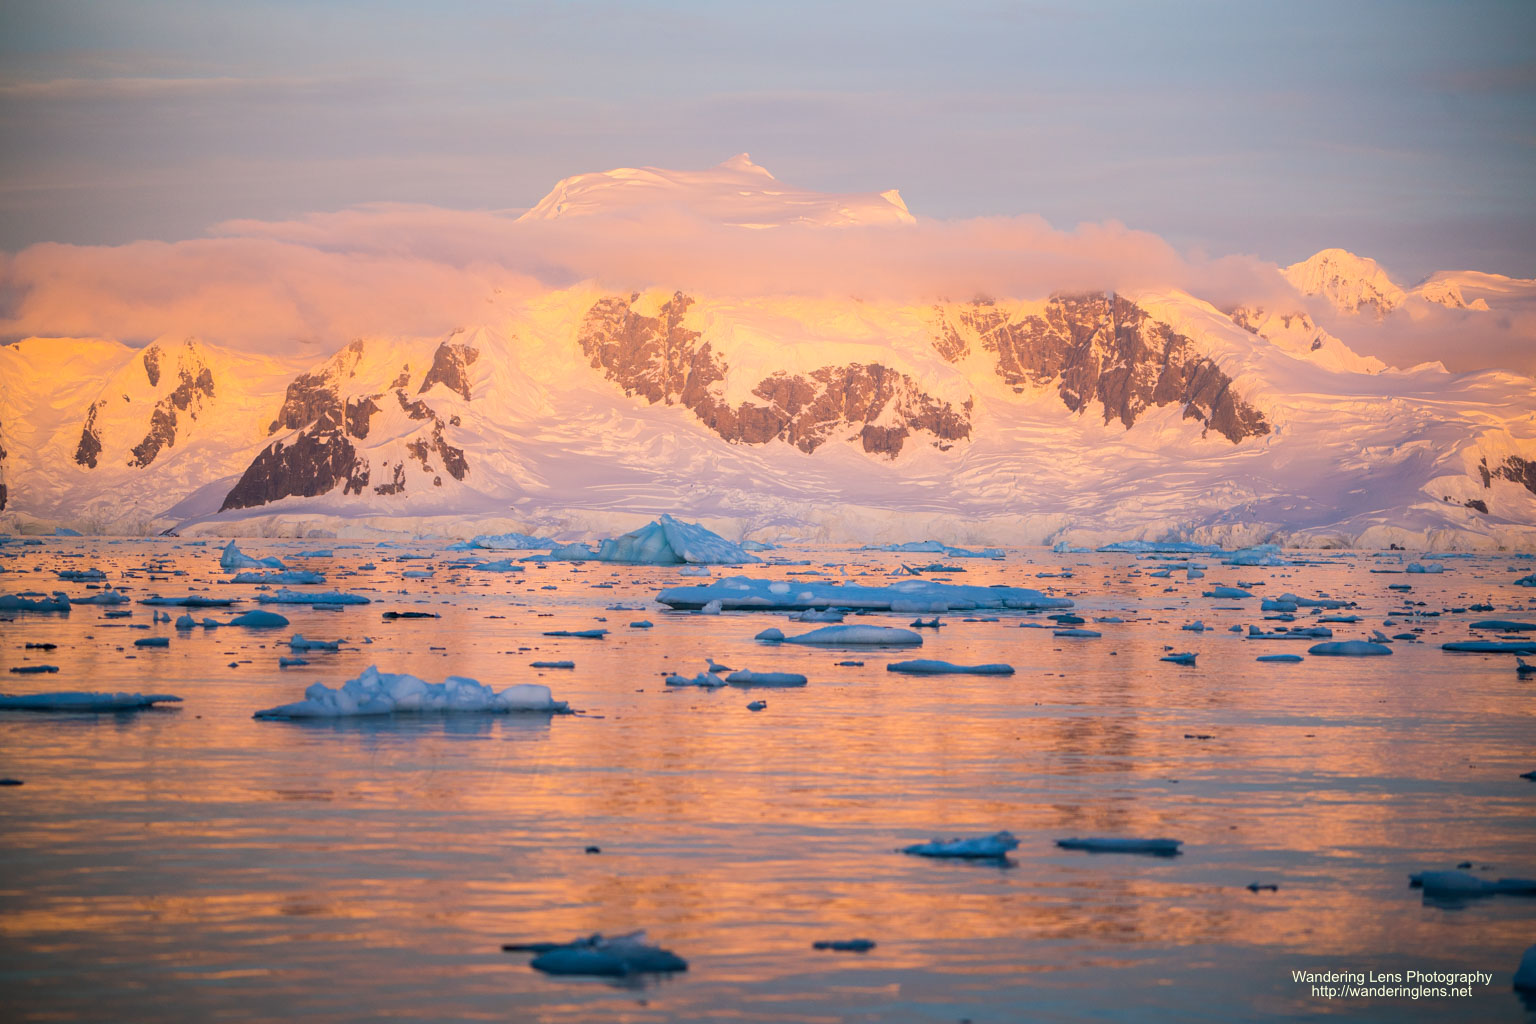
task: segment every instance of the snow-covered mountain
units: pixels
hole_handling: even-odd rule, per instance
[[[139,349],[96,339],[31,338],[0,349],[0,514],[16,529],[61,524],[100,530],[283,531],[394,529],[471,533],[503,528],[570,535],[630,526],[663,511],[707,521],[736,536],[878,541],[934,536],[956,543],[1016,544],[1175,536],[1234,543],[1279,539],[1314,544],[1536,547],[1536,406],[1531,379],[1496,371],[1452,375],[1432,366],[1400,371],[1356,353],[1297,309],[1219,308],[1183,290],[1077,292],[941,303],[706,292],[679,281],[624,293],[589,282],[532,293],[494,293],[444,336],[344,338],[321,360],[250,356],[179,338]],[[656,202],[746,230],[790,225],[834,232],[859,223],[905,224],[912,218],[896,195],[824,196],[781,185],[743,156],[709,172],[615,171],[566,179],[525,218],[628,216]],[[1298,276],[1365,309],[1390,310],[1403,295],[1373,263],[1333,256]]]
[[[1482,312],[1536,300],[1536,280],[1475,271],[1437,271],[1409,288],[1400,287],[1376,261],[1333,247],[1283,269],[1284,276],[1303,296],[1323,295],[1341,314],[1373,313],[1378,320],[1402,308],[1412,313],[1415,300],[1444,307]]]

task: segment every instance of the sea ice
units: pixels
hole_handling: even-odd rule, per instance
[[[1410,875],[1410,887],[1422,889],[1427,897],[1474,897],[1506,894],[1515,895],[1536,896],[1536,880],[1513,878],[1493,880],[1480,878],[1463,870],[1439,870],[1422,872]]]
[[[250,571],[237,573],[231,582],[238,584],[297,585],[317,585],[326,583],[326,576],[310,570],[285,570],[281,571]]]
[[[1347,656],[1356,657],[1390,655],[1392,651],[1389,646],[1368,641],[1352,640],[1346,641],[1328,642],[1317,644],[1309,648],[1308,653],[1313,655],[1328,656]]]
[[[18,696],[0,695],[0,710],[59,711],[117,711],[151,707],[157,703],[182,701],[178,696],[158,694],[88,692],[54,692]]]
[[[692,678],[675,674],[666,676],[665,685],[672,686],[693,686],[712,689],[726,686],[725,681],[720,678],[712,672],[701,672]]]
[[[1019,846],[1019,842],[1009,831],[1001,831],[988,836],[966,838],[940,839],[936,838],[926,843],[913,844],[903,848],[902,852],[913,855],[938,858],[989,859],[1004,859],[1007,853]]]
[[[284,616],[261,609],[252,609],[230,619],[229,625],[251,628],[260,628],[283,627],[289,625],[289,620]]]
[[[1232,600],[1248,599],[1254,597],[1252,593],[1242,588],[1226,586],[1216,586],[1212,590],[1203,592],[1203,597]]]
[[[61,612],[67,614],[71,607],[71,602],[66,593],[55,591],[51,598],[41,596],[34,598],[23,595],[0,595],[0,611]]]
[[[831,625],[797,636],[783,638],[783,642],[793,644],[835,646],[920,646],[923,642],[921,635],[907,629],[866,625]]]
[[[656,600],[679,610],[697,608],[716,600],[727,610],[800,610],[831,608],[871,611],[924,612],[945,612],[954,610],[995,609],[1039,610],[1073,607],[1071,599],[1050,597],[1034,589],[949,584],[919,579],[907,580],[884,587],[817,582],[791,582],[735,577],[705,585],[669,588],[661,591]]]
[[[761,560],[700,525],[685,523],[664,514],[658,520],[622,536],[601,541],[596,552],[583,543],[558,547],[551,551],[548,560],[597,561],[636,564],[742,564],[757,563]]]
[[[540,684],[516,684],[498,693],[473,679],[451,676],[443,683],[429,683],[408,674],[381,673],[376,666],[371,666],[359,676],[334,689],[318,682],[305,689],[305,700],[256,712],[255,719],[327,718],[378,715],[406,712],[568,712],[567,702],[553,700],[550,689]]]
[[[257,597],[258,602],[265,604],[362,605],[371,603],[369,598],[358,594],[335,591],[330,591],[307,594],[284,589],[280,589],[274,593],[264,593]]]
[[[290,649],[296,651],[339,651],[341,641],[330,641],[308,640],[300,634],[294,634],[289,641]]]
[[[1012,666],[1000,663],[973,665],[961,665],[941,660],[917,659],[886,664],[887,671],[909,674],[922,675],[966,674],[973,675],[1012,675],[1015,671]]]
[[[70,599],[72,604],[78,605],[109,606],[124,604],[129,602],[129,598],[119,591],[110,588],[87,597]]]
[[[739,670],[732,673],[726,677],[725,682],[731,685],[749,687],[798,687],[807,685],[807,677],[796,673],[778,672],[754,672],[747,670]]]
[[[668,973],[688,970],[686,961],[670,951],[646,944],[644,931],[609,938],[596,934],[564,944],[540,943],[524,945],[503,945],[503,951],[528,951],[537,953],[529,966],[548,974],[620,977],[650,973]]]

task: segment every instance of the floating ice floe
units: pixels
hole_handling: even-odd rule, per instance
[[[973,550],[949,546],[937,541],[931,540],[919,542],[909,542],[880,545],[866,545],[858,550],[906,553],[937,553],[952,558],[973,558],[1000,559],[1004,557],[1004,552],[996,548]]]
[[[1160,661],[1184,665],[1196,665],[1197,652],[1178,652],[1160,657]]]
[[[746,705],[746,709],[753,712],[757,712],[763,710],[768,706],[766,701],[762,700],[755,700]]]
[[[739,670],[727,675],[725,682],[731,685],[746,687],[799,687],[807,685],[807,677],[798,673],[776,672],[754,672],[747,670]]]
[[[1347,641],[1326,642],[1314,645],[1308,649],[1308,654],[1322,656],[1339,656],[1358,657],[1392,655],[1392,649],[1387,645],[1369,641],[1351,640]]]
[[[259,559],[246,555],[239,549],[235,540],[231,540],[223,550],[220,559],[220,566],[226,570],[249,569],[273,569],[282,570],[286,567],[278,558],[274,557]]]
[[[821,940],[813,942],[812,949],[822,950],[854,952],[866,952],[876,947],[876,943],[872,940],[864,939],[850,939],[848,940]]]
[[[238,600],[234,598],[216,598],[199,595],[188,595],[181,597],[162,597],[158,595],[140,599],[139,604],[152,606],[167,606],[217,608],[230,607]]]
[[[789,617],[790,621],[803,622],[840,623],[845,619],[845,614],[842,610],[828,609],[823,610],[811,609],[802,612],[792,613]]]
[[[918,633],[903,628],[862,625],[829,625],[798,636],[786,637],[781,634],[779,638],[783,643],[823,646],[922,646],[923,640]],[[758,634],[758,639],[769,639],[763,634]]]
[[[509,558],[495,561],[480,563],[471,567],[474,571],[489,572],[526,572],[525,566],[512,562]]]
[[[1536,654],[1536,639],[1526,641],[1462,641],[1443,643],[1440,649],[1453,652]]]
[[[605,629],[596,628],[584,630],[562,630],[548,631],[541,634],[547,637],[601,639],[607,635],[609,631]]]
[[[691,686],[710,689],[720,688],[726,685],[725,681],[712,672],[702,672],[693,677],[688,677],[676,674],[668,675],[664,681],[665,685],[670,686],[682,687]]]
[[[81,598],[70,598],[71,605],[113,606],[128,603],[130,599],[126,595],[115,589],[107,589],[90,596]]]
[[[308,640],[301,634],[294,634],[289,641],[290,649],[296,651],[339,651],[341,640],[331,641]]]
[[[1536,587],[1536,573],[1513,581],[1515,585],[1525,587]]]
[[[9,671],[14,674],[51,674],[59,672],[58,666],[43,664],[33,664],[31,665],[12,666]]]
[[[449,550],[489,549],[494,550],[547,550],[555,546],[555,542],[547,539],[516,532],[495,535],[487,534],[478,535],[466,542],[449,546]]]
[[[334,689],[317,682],[306,689],[304,700],[256,712],[254,717],[260,719],[326,718],[433,712],[540,712],[559,713],[570,711],[567,702],[553,700],[548,686],[528,683],[513,685],[499,693],[473,679],[452,676],[442,683],[428,683],[413,675],[382,673],[373,665],[359,676]]]
[[[1513,632],[1536,631],[1536,623],[1507,620],[1482,620],[1470,624],[1469,629],[1502,632]]]
[[[1279,663],[1294,663],[1304,661],[1303,657],[1299,655],[1289,654],[1275,654],[1271,655],[1263,655],[1256,658],[1256,662]]]
[[[71,602],[66,593],[55,591],[51,598],[40,596],[32,597],[25,594],[11,595],[0,595],[0,611],[58,612],[68,614],[71,608]]]
[[[1097,837],[1093,838],[1072,838],[1056,840],[1056,845],[1062,849],[1079,850],[1094,853],[1122,853],[1161,856],[1173,856],[1179,854],[1182,841],[1168,838],[1136,838]]]
[[[568,660],[551,660],[549,661],[537,661],[530,663],[530,667],[544,669],[574,669],[575,665],[574,661]]]
[[[726,610],[801,610],[835,608],[855,610],[930,613],[984,609],[1038,610],[1073,607],[1072,600],[1047,596],[1033,589],[949,584],[919,579],[908,580],[883,587],[839,584],[828,582],[796,582],[735,577],[705,585],[669,588],[661,591],[656,600],[676,609],[693,609],[717,600]]]
[[[61,570],[57,572],[57,576],[61,581],[76,582],[100,582],[106,580],[106,573],[96,567],[82,570]]]
[[[1536,880],[1511,878],[1493,880],[1480,878],[1463,870],[1439,870],[1422,872],[1410,875],[1410,888],[1422,888],[1426,897],[1447,897],[1458,898],[1506,895],[1536,896]]]
[[[169,638],[165,637],[148,637],[138,639],[134,641],[134,646],[141,648],[161,648],[169,646]]]
[[[971,838],[935,839],[925,843],[914,844],[903,848],[901,852],[912,855],[935,858],[984,859],[1000,860],[1019,845],[1019,841],[1009,831],[1000,831],[991,835]]]
[[[980,675],[1012,675],[1015,671],[1011,665],[1000,663],[973,665],[962,665],[941,660],[921,659],[887,663],[887,671],[918,675],[938,675],[957,674]]]
[[[89,692],[55,692],[17,696],[0,695],[0,710],[55,711],[116,711],[148,708],[158,703],[179,702],[183,699],[174,695],[153,694]]]
[[[310,663],[305,659],[298,657],[293,657],[279,656],[279,668],[285,668],[306,666]]]
[[[1236,566],[1281,566],[1294,564],[1291,560],[1281,557],[1279,545],[1259,545],[1250,548],[1242,549],[1228,553],[1223,560],[1224,564]]]
[[[1102,633],[1094,630],[1074,627],[1054,630],[1053,635],[1057,637],[1070,638],[1102,638]]]
[[[1232,600],[1251,599],[1254,595],[1245,589],[1227,586],[1216,586],[1212,590],[1203,592],[1202,596],[1211,598]]]
[[[1304,640],[1330,638],[1334,634],[1330,628],[1321,626],[1295,628],[1267,633],[1255,626],[1250,626],[1246,637],[1251,640]]]
[[[310,570],[285,570],[281,571],[250,571],[237,573],[231,582],[238,584],[290,585],[318,585],[326,583],[326,576]]]
[[[572,975],[622,977],[651,973],[670,973],[688,970],[687,962],[670,951],[647,944],[644,931],[611,937],[596,934],[567,943],[506,944],[501,948],[506,952],[532,952],[537,954],[529,964],[532,968],[551,975]]]
[[[1174,553],[1219,554],[1222,550],[1218,545],[1204,545],[1186,542],[1168,541],[1153,542],[1137,540],[1129,540],[1102,545],[1096,550],[1100,552],[1133,553]]]
[[[1439,574],[1444,572],[1444,566],[1437,563],[1432,563],[1428,566],[1415,562],[1408,564],[1405,570],[1408,574]]]
[[[256,601],[263,604],[364,605],[371,603],[369,598],[362,595],[337,591],[316,592],[308,594],[284,589],[280,589],[273,593],[265,593],[258,596]]]
[[[248,628],[265,628],[284,627],[289,625],[289,620],[284,616],[261,609],[252,609],[232,618],[228,624],[232,626],[240,626]]]

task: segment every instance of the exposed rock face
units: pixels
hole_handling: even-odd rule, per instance
[[[8,500],[8,489],[6,485],[4,472],[7,453],[4,447],[4,433],[3,424],[0,424],[0,511],[4,510]]]
[[[143,440],[133,448],[133,457],[129,462],[130,466],[142,468],[151,464],[163,449],[175,445],[179,414],[185,414],[195,420],[204,400],[211,400],[215,394],[215,382],[210,369],[198,361],[191,363],[184,357],[178,369],[179,381],[176,388],[158,401],[151,415],[149,428]]]
[[[254,507],[292,496],[316,496],[342,485],[344,494],[362,494],[371,486],[376,495],[393,495],[406,491],[405,462],[414,458],[440,487],[443,472],[462,482],[470,470],[463,449],[449,444],[444,435],[445,423],[425,400],[406,396],[410,378],[408,366],[403,368],[390,387],[394,400],[409,419],[426,424],[415,436],[403,444],[398,456],[381,463],[376,484],[370,459],[358,451],[354,442],[369,438],[375,416],[383,412],[390,399],[385,392],[347,394],[363,356],[364,342],[354,341],[323,369],[297,377],[288,385],[282,407],[268,431],[297,430],[299,435],[287,441],[274,441],[252,463],[225,499],[225,509]],[[466,368],[478,358],[478,352],[469,346],[441,344],[421,392],[440,382],[468,398]]]
[[[161,360],[162,352],[158,345],[152,345],[143,352],[143,363],[149,383],[152,387],[158,387],[161,376]]]
[[[345,482],[344,494],[361,494],[368,485],[370,477],[368,461],[360,457],[335,420],[324,419],[286,444],[281,440],[275,441],[259,454],[225,498],[221,511],[259,506],[286,496],[315,496],[327,493],[340,482]]]
[[[1234,442],[1270,432],[1264,417],[1232,389],[1232,381],[1211,359],[1201,356],[1190,339],[1157,322],[1138,306],[1118,295],[1053,296],[1043,314],[1014,319],[984,300],[949,310],[940,321],[934,341],[935,349],[953,362],[964,354],[963,339],[951,319],[979,334],[983,349],[995,354],[998,374],[1014,386],[1057,384],[1057,392],[1068,409],[1079,412],[1095,402],[1101,404],[1105,424],[1117,419],[1129,429],[1144,410],[1179,402],[1185,418],[1199,421]]]
[[[77,464],[93,469],[97,467],[102,447],[100,436],[96,426],[97,417],[101,402],[92,405],[88,410],[80,441],[74,457]]]
[[[1501,478],[1520,485],[1532,493],[1536,495],[1536,460],[1528,460],[1519,456],[1507,456],[1504,463],[1490,469],[1485,458],[1480,461],[1479,471],[1485,488],[1490,488],[1492,479]]]
[[[443,342],[435,352],[433,363],[417,393],[424,394],[436,383],[442,383],[451,390],[461,395],[466,401],[470,400],[470,386],[467,369],[479,358],[479,351],[468,345]]]
[[[592,364],[631,395],[640,394],[652,403],[681,404],[727,441],[758,444],[780,439],[809,453],[839,434],[860,442],[866,451],[894,457],[913,433],[927,432],[936,447],[945,448],[970,435],[969,402],[959,409],[926,394],[912,378],[877,363],[822,367],[807,375],[774,374],[758,382],[751,392],[763,402],[726,403],[714,386],[725,379],[728,368],[699,333],[684,326],[683,319],[693,300],[678,292],[650,318],[631,308],[638,297],[600,299],[585,316],[576,339]]]

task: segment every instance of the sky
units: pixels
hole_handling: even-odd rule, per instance
[[[93,244],[195,238],[230,218],[285,219],[377,200],[426,203],[457,209],[530,207],[562,176],[620,166],[707,167],[744,150],[782,179],[817,191],[900,191],[917,215],[940,218],[1033,214],[1060,228],[1109,220],[1157,234],[1184,252],[1255,255],[1284,265],[1330,245],[1372,256],[1409,284],[1436,268],[1476,269],[1536,278],[1536,61],[1536,4],[1526,3],[895,3],[415,3],[8,0],[0,16],[0,249],[47,241]]]

